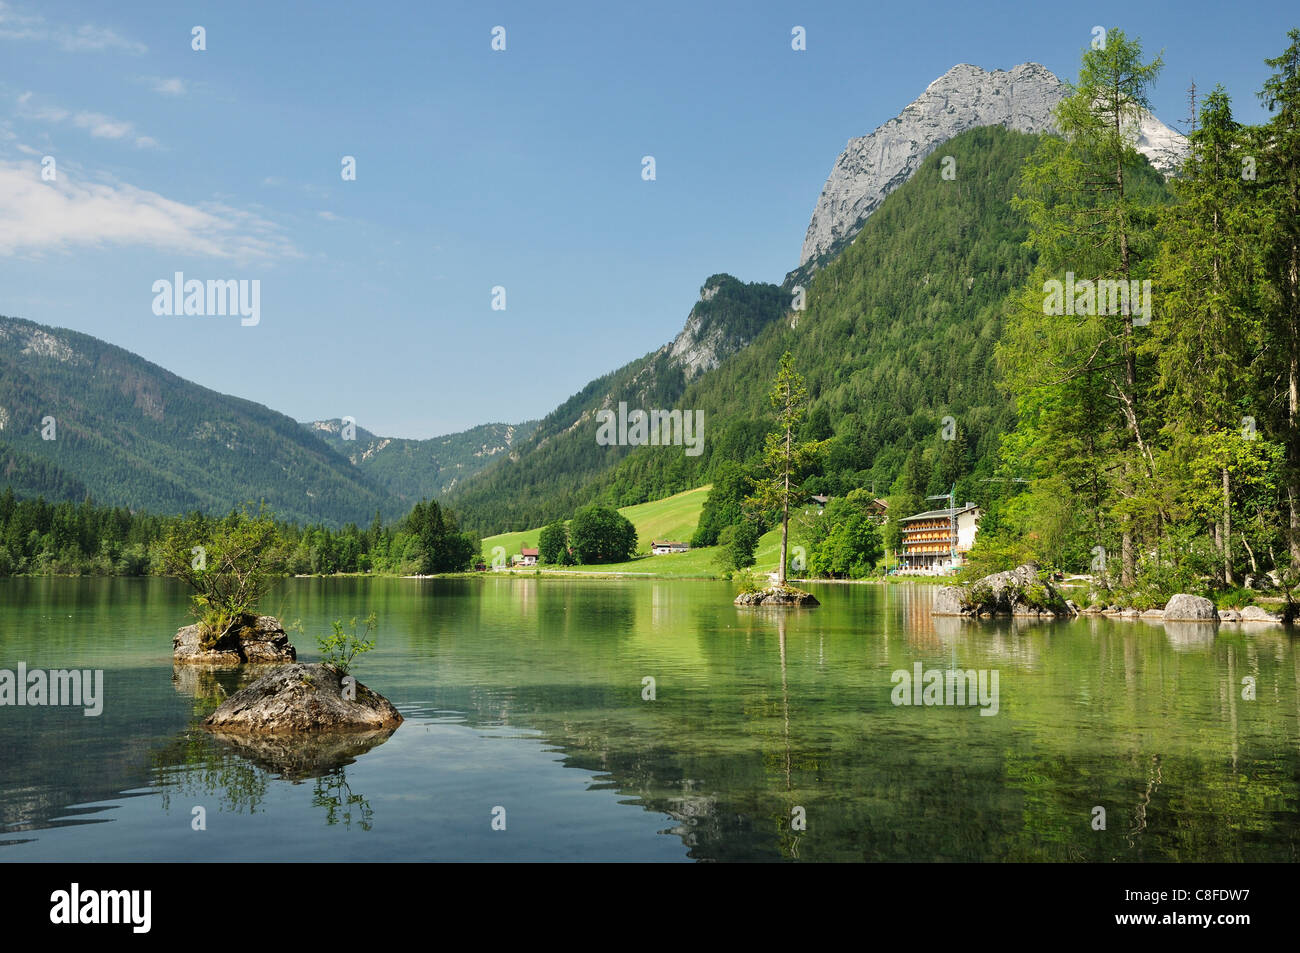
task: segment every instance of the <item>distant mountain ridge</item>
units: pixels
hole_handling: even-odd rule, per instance
[[[13,486],[17,492],[62,500],[91,493],[99,502],[164,513],[198,510],[220,513],[244,502],[265,500],[279,517],[300,522],[367,522],[378,510],[395,517],[402,512],[396,501],[363,473],[290,418],[256,403],[196,385],[130,352],[82,333],[0,316],[0,484]]]
[[[345,439],[345,424],[341,417],[304,423],[304,427],[342,455],[390,493],[408,505],[431,496],[444,496],[459,483],[477,474],[531,436],[539,424],[536,419],[518,424],[495,423],[483,424],[461,432],[425,439],[390,438],[378,436],[354,424],[350,439]]]

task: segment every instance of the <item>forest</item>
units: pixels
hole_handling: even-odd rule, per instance
[[[19,500],[9,487],[0,494],[0,575],[149,575],[163,572],[163,542],[183,524],[201,536],[205,527],[246,518],[247,506],[220,518],[200,512],[171,516],[134,512],[122,507],[101,506],[89,497],[80,503],[48,502],[41,498]],[[291,574],[329,575],[339,573],[426,574],[470,570],[479,556],[479,538],[460,530],[456,516],[435,501],[419,501],[405,518],[385,524],[378,513],[365,530],[352,523],[338,529],[276,520],[277,570]]]

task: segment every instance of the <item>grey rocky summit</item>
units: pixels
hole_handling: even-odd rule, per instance
[[[238,732],[273,734],[328,731],[380,731],[397,727],[404,719],[386,698],[354,680],[344,684],[344,673],[334,665],[296,663],[279,666],[228,698],[203,722],[203,726],[226,734]]]
[[[296,652],[280,622],[273,616],[248,616],[214,644],[206,644],[202,627],[197,624],[184,627],[173,636],[173,661],[177,664],[225,665],[229,664],[293,662],[296,658]]]
[[[800,258],[800,265],[816,264],[840,244],[853,237],[888,194],[908,180],[928,156],[948,140],[972,128],[998,125],[1021,133],[1044,133],[1054,129],[1053,111],[1070,90],[1052,71],[1037,63],[1023,63],[1007,71],[988,71],[970,64],[959,64],[937,79],[896,117],[881,125],[868,135],[851,139],[834,164],[809,223]],[[1137,130],[1135,147],[1166,175],[1173,171],[1187,155],[1187,139],[1149,114],[1143,114]]]

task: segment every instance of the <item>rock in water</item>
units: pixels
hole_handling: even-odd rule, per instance
[[[733,602],[736,606],[789,607],[810,607],[820,605],[819,601],[810,593],[790,587],[771,587],[758,591],[740,593]]]
[[[173,638],[173,650],[174,664],[238,664],[247,662],[270,663],[296,661],[296,650],[289,642],[281,623],[273,616],[246,616],[241,625],[236,626],[219,641],[205,646],[201,626],[197,624],[181,628]]]
[[[225,733],[242,732],[270,734],[327,731],[372,731],[394,728],[404,720],[387,699],[358,682],[349,683],[349,695],[354,688],[354,698],[346,698],[342,671],[333,665],[295,663],[278,667],[227,699],[203,723],[204,727]]]
[[[945,586],[936,595],[931,614],[945,616],[960,616],[966,614],[963,604],[964,590],[959,587]]]
[[[1271,613],[1261,607],[1255,606],[1248,606],[1240,611],[1240,620],[1244,622],[1258,622],[1281,623],[1283,620],[1283,615]]]
[[[932,615],[985,616],[1008,615],[1032,618],[1071,617],[1077,613],[1055,587],[1049,577],[1040,575],[1036,564],[1028,563],[1011,570],[992,574],[964,587],[952,586],[941,588],[936,595],[932,608]]]
[[[1181,622],[1218,622],[1218,614],[1213,602],[1207,598],[1193,595],[1180,593],[1171,597],[1165,606],[1163,618],[1167,621]]]

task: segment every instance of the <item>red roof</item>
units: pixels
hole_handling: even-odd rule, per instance
[[[539,555],[539,549],[530,549],[522,546],[521,551],[521,555],[525,557],[531,556],[536,557]]]

